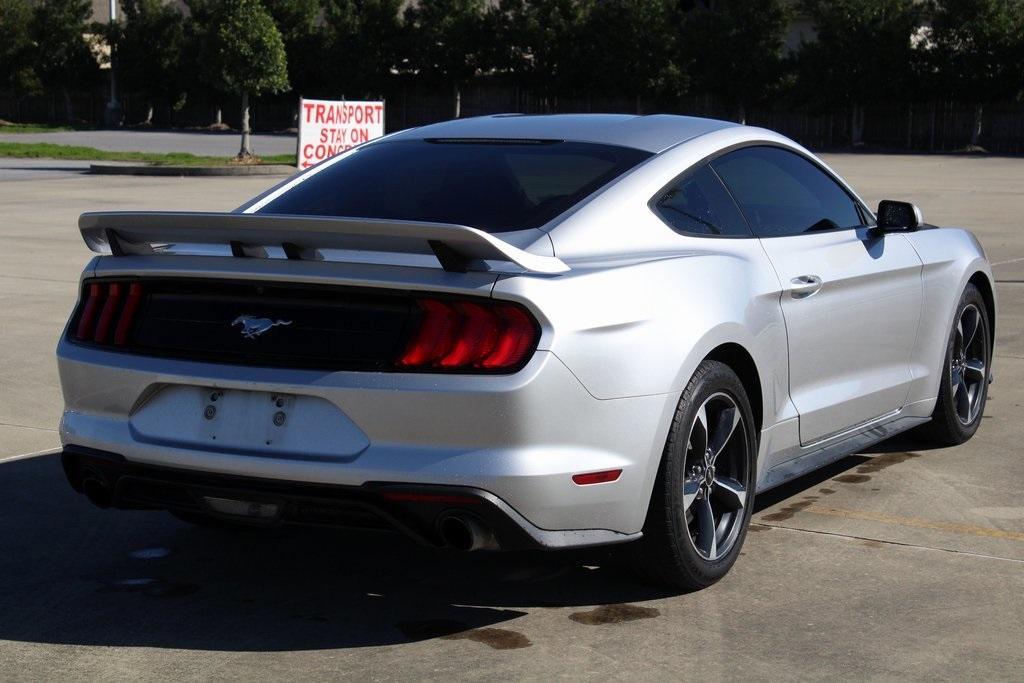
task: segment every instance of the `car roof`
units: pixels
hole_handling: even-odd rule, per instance
[[[552,139],[623,146],[658,153],[687,140],[718,130],[740,126],[731,122],[687,116],[666,115],[579,114],[534,115],[511,114],[496,115],[452,120],[406,130],[388,137],[389,140],[447,138]]]

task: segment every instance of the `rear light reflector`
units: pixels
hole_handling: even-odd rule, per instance
[[[419,323],[405,349],[395,364],[402,368],[419,369],[506,371],[520,367],[536,347],[538,339],[538,325],[526,310],[516,304],[430,299],[420,299],[416,301],[422,313]]]
[[[604,471],[576,474],[572,476],[572,481],[578,485],[587,485],[612,482],[617,480],[622,473],[622,469],[613,469]]]
[[[142,302],[145,292],[141,283],[113,282],[94,282],[88,284],[85,291],[85,299],[72,334],[73,339],[107,345],[124,345],[128,342],[132,327]]]

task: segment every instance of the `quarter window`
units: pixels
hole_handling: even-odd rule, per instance
[[[830,176],[806,159],[794,153],[774,147],[751,147],[738,150],[712,161],[711,165],[731,192],[747,220],[753,233],[759,237],[772,237],[794,235],[818,231],[850,228],[860,226],[863,222],[855,200]]]
[[[750,237],[750,232],[742,215],[717,176],[707,165],[702,165],[674,182],[660,197],[655,205],[657,213],[676,231],[688,234]]]

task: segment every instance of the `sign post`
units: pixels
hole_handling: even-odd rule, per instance
[[[300,99],[299,107],[298,144],[298,168],[301,170],[362,143],[381,137],[384,133],[384,101],[335,101]]]

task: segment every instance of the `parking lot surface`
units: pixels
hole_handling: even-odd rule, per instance
[[[1000,307],[994,377],[982,428],[971,442],[956,449],[932,449],[903,437],[762,496],[741,559],[724,581],[699,593],[677,595],[633,581],[613,554],[463,556],[416,547],[396,537],[301,529],[260,532],[191,527],[162,513],[97,511],[66,487],[55,450],[61,401],[52,349],[74,302],[79,272],[90,256],[77,233],[76,218],[81,211],[107,209],[229,210],[273,182],[264,178],[167,178],[99,177],[34,167],[31,181],[0,180],[0,561],[0,677],[7,679],[70,678],[111,680],[228,678],[481,679],[595,678],[617,680],[765,678],[775,680],[816,678],[1017,679],[1024,678],[1024,413],[1024,236],[1022,232],[1024,159],[951,156],[825,155],[872,206],[881,198],[907,199],[921,206],[928,222],[972,227],[995,265]]]

